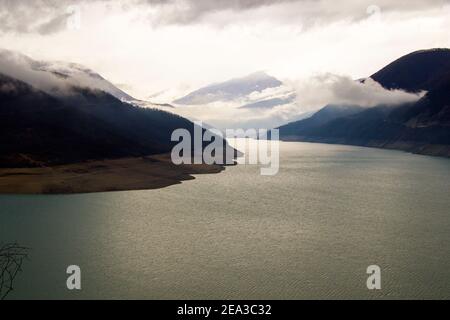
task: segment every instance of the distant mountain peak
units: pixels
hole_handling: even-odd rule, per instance
[[[284,83],[262,71],[259,71],[243,77],[232,79],[224,82],[211,84],[194,91],[183,97],[174,101],[175,104],[188,105],[193,105],[206,104],[218,101],[230,101],[244,97],[254,92],[260,92],[266,89],[279,87]]]
[[[276,79],[268,74],[264,71],[256,71],[256,72],[249,74],[248,75],[237,79],[253,79],[257,80],[266,79]]]

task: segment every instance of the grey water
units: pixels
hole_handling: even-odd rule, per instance
[[[321,299],[450,298],[450,160],[395,151],[347,146],[287,142],[281,144],[280,171],[276,176],[261,176],[258,165],[235,165],[218,174],[197,175],[195,180],[157,190],[135,191],[90,194],[37,196],[0,195],[0,242],[17,242],[30,248],[29,255],[15,281],[8,299]],[[77,264],[81,268],[82,290],[70,292],[66,287],[66,267]],[[381,268],[381,290],[368,290],[366,268],[375,264]]]

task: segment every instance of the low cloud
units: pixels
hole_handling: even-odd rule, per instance
[[[174,111],[193,120],[202,120],[214,126],[221,128],[271,128],[295,120],[307,114],[315,111],[329,104],[348,105],[353,105],[365,107],[373,107],[379,105],[395,106],[403,103],[414,102],[421,98],[424,93],[414,94],[399,90],[387,90],[370,78],[363,82],[354,80],[347,76],[326,73],[314,76],[306,79],[294,81],[285,81],[285,85],[280,87],[267,89],[261,92],[255,92],[247,96],[231,101],[220,101],[203,105],[176,108]],[[53,62],[53,63],[37,61],[16,52],[5,50],[0,50],[0,73],[7,75],[27,83],[38,89],[54,95],[70,94],[72,88],[78,86],[89,87],[107,91],[104,80],[91,71],[75,64]],[[247,104],[274,98],[279,98],[287,103],[270,108],[239,108]],[[295,95],[295,99],[285,99]],[[6,87],[1,90],[11,90]]]
[[[415,94],[406,92],[402,90],[388,90],[384,88],[378,83],[370,78],[364,80],[364,82],[360,81],[355,81],[347,76],[336,75],[327,73],[328,74],[317,75],[305,80],[291,82],[291,85],[295,90],[297,94],[297,104],[301,106],[306,111],[312,111],[329,104],[351,105],[355,105],[363,107],[373,107],[379,105],[387,105],[394,106],[405,103],[414,102],[421,98],[424,93]]]
[[[50,73],[38,70],[39,66],[39,62],[33,60],[28,57],[12,51],[0,49],[0,73],[11,77],[26,83],[36,88],[49,93],[62,93],[67,91],[68,87],[54,75]]]
[[[98,75],[91,70],[77,64],[62,62],[56,62],[38,61],[31,58],[18,52],[0,49],[0,74],[3,74],[26,83],[37,89],[52,95],[64,95],[73,94],[76,87],[88,88],[101,90],[109,93],[114,87]]]
[[[354,80],[347,76],[336,75],[327,73],[301,80],[284,82],[295,92],[296,99],[292,102],[266,109],[243,109],[238,107],[249,102],[241,100],[226,102],[217,102],[204,105],[177,108],[175,112],[194,120],[201,120],[220,129],[233,128],[272,128],[309,116],[320,109],[329,104],[342,105],[351,105],[369,108],[381,105],[394,106],[417,101],[423,96],[424,92],[417,94],[410,93],[400,90],[387,90],[370,78],[363,82]],[[263,99],[277,96],[277,92],[269,90],[253,95],[253,99]]]

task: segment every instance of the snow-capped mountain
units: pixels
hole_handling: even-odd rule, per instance
[[[37,69],[38,70],[49,72],[63,79],[67,79],[74,82],[76,84],[86,84],[92,87],[108,93],[112,95],[120,100],[129,102],[137,100],[123,91],[94,71],[79,64],[74,63],[58,62],[41,62]]]
[[[137,100],[123,91],[94,71],[80,64],[57,61],[52,62],[48,61],[39,61],[17,52],[0,49],[0,73],[12,76],[45,92],[53,94],[66,92],[74,87],[97,89],[108,93],[122,101],[131,102]]]
[[[226,103],[237,108],[262,109],[272,108],[276,106],[294,102],[295,96],[293,90],[274,77],[264,72],[257,72],[240,78],[235,78],[224,82],[212,84],[201,88],[175,100],[173,103],[180,106],[191,106],[206,105],[216,103]]]
[[[180,90],[182,94],[170,104],[175,107],[170,111],[194,121],[200,120],[222,130],[232,128],[272,128],[280,125],[290,120],[297,120],[301,118],[304,112],[297,105],[297,98],[295,88],[264,72],[257,72],[246,76],[212,84],[186,94],[187,90]],[[151,96],[152,101],[159,99],[161,95],[169,93],[168,90]]]

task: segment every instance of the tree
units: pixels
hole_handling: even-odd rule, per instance
[[[22,271],[22,266],[23,262],[28,256],[28,248],[21,246],[16,243],[12,243],[10,244],[0,245],[0,300],[5,299],[8,294],[13,290],[13,284],[14,280],[19,272]]]

